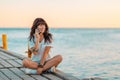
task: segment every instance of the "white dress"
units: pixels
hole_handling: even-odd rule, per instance
[[[44,52],[46,46],[51,46],[52,48],[52,44],[50,43],[44,43],[44,41],[43,39],[41,43],[39,43],[39,49],[38,54],[34,55],[34,53],[31,59],[33,61],[38,63],[39,64]],[[37,74],[37,70],[36,69],[32,69],[26,68],[25,70],[26,74]],[[50,59],[51,49],[50,51],[46,59],[46,60]],[[30,47],[34,46],[34,43],[31,43],[32,46]]]

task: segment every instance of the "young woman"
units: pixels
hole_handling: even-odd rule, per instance
[[[23,62],[23,66],[26,67],[26,73],[29,74],[41,74],[43,72],[52,70],[53,72],[55,71],[55,67],[57,67],[60,63],[62,60],[62,56],[60,55],[55,56],[52,58],[50,58],[50,53],[49,53],[52,46],[51,47],[52,39],[52,35],[53,34],[49,33],[49,28],[45,20],[41,18],[36,18],[33,23],[30,34],[29,39],[31,43],[32,41],[33,47],[34,45],[33,55],[31,59],[24,59]]]

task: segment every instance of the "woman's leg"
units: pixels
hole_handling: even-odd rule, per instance
[[[37,69],[37,73],[40,74],[41,74],[42,71],[45,71],[49,69],[54,66],[56,67],[59,63],[60,65],[60,63],[62,60],[62,56],[60,55],[58,55],[54,57],[47,61],[46,62],[43,68],[38,68],[38,63],[34,62],[29,59],[24,59],[23,61],[23,65],[28,68],[33,69]]]
[[[30,60],[31,59],[24,59],[22,63],[23,63],[23,67],[24,66],[31,69],[37,69],[38,67],[38,63]]]
[[[60,55],[58,55],[52,58],[46,62],[43,68],[43,71],[45,71],[49,69],[54,66],[57,67],[58,63],[59,65],[62,60],[62,56]]]
[[[34,62],[29,59],[24,59],[23,62],[23,66],[24,66],[30,69],[36,69],[37,71],[36,75],[37,74],[41,74],[43,70],[43,68],[38,68],[38,63],[36,62]],[[35,72],[31,72],[34,73],[35,75]],[[30,71],[29,73],[31,73]]]

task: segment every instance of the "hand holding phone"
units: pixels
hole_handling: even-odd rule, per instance
[[[35,29],[35,34],[36,38],[39,38],[39,33],[38,29]]]

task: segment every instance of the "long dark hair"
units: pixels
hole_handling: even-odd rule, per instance
[[[34,38],[36,38],[34,36],[35,32],[35,28],[36,30],[38,26],[41,25],[45,25],[45,32],[43,33],[45,41],[45,43],[52,43],[53,38],[52,40],[52,35],[53,34],[49,33],[49,28],[46,22],[43,18],[36,18],[33,23],[32,27],[31,28],[30,36],[29,37],[29,41],[33,41],[34,44],[35,42]]]

